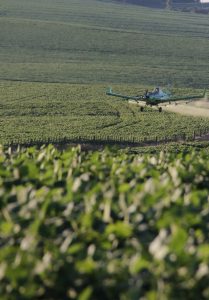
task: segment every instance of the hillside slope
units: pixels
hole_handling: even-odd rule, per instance
[[[145,6],[155,8],[172,8],[177,6],[182,7],[189,7],[193,6],[196,7],[201,6],[200,0],[112,0],[113,2],[117,2],[123,4],[132,4]],[[109,1],[107,0],[98,0],[101,1]]]
[[[7,80],[84,83],[94,82],[111,83],[139,83],[162,84],[173,83],[179,85],[201,87],[208,85],[209,21],[207,16],[202,16],[148,9],[138,6],[130,6],[91,0],[85,0],[85,6],[83,0],[63,0],[59,1],[51,0],[8,0],[1,3],[0,14],[0,28],[0,66],[1,70],[0,79]]]
[[[150,7],[159,8],[165,8],[166,2],[165,0],[156,0],[158,1],[154,0],[113,0],[113,1],[123,4],[130,4],[141,5]]]

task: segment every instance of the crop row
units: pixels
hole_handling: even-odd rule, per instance
[[[108,98],[105,94],[105,87],[101,85],[82,85],[60,84],[17,83],[16,83],[3,83],[0,98],[0,142],[3,144],[10,144],[19,141],[23,144],[33,140],[41,142],[53,141],[67,139],[74,137],[84,136],[89,137],[114,137],[115,140],[120,140],[129,141],[134,139],[139,140],[168,139],[174,136],[186,135],[187,137],[191,137],[196,133],[209,131],[209,119],[205,118],[184,116],[172,113],[164,112],[160,115],[156,110],[148,109],[142,113],[137,105],[130,104],[122,100]],[[140,94],[144,92],[145,87],[129,86],[115,86],[116,91],[129,94]],[[184,95],[201,92],[187,89],[177,89],[173,91],[177,95]]]
[[[208,154],[203,152],[182,154],[134,155],[109,151],[82,153],[78,147],[61,152],[51,146],[37,150],[35,148],[21,149],[12,154],[11,149],[0,151],[0,191],[1,195],[0,206],[1,247],[0,258],[0,274],[1,278],[0,295],[2,300],[30,299],[77,299],[81,300],[96,299],[171,299],[208,299],[209,295],[208,283],[209,277],[208,262],[209,258],[208,233],[209,212],[208,195],[209,173]]]
[[[25,0],[12,0],[3,3],[1,9],[4,16],[1,20],[1,28],[5,28],[0,33],[1,46],[0,51],[0,62],[1,70],[0,79],[6,79],[49,82],[94,83],[103,82],[120,83],[164,84],[171,83],[183,86],[207,87],[208,83],[207,77],[209,45],[207,40],[208,36],[208,16],[193,14],[184,14],[173,12],[151,10],[138,7],[118,5],[94,0],[86,0],[86,7],[83,6],[82,0],[78,0],[76,4],[71,2],[57,3],[39,2],[35,4],[30,0],[25,5]],[[30,47],[27,45],[30,39]]]

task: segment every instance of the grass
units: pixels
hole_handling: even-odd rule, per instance
[[[83,1],[79,0],[64,0],[60,1],[38,0],[9,0],[1,3],[0,11],[1,15],[0,24],[1,29],[0,36],[1,43],[0,52],[0,66],[1,70],[0,79],[5,80],[13,80],[47,82],[94,83],[108,83],[164,84],[171,83],[178,86],[208,87],[208,71],[209,63],[208,59],[209,47],[208,35],[209,31],[209,23],[208,16],[148,9],[136,6],[115,4],[92,0]]]
[[[107,137],[129,141],[133,139],[151,139],[169,137],[176,135],[185,134],[192,137],[194,131],[199,132],[199,130],[209,131],[209,119],[207,118],[184,116],[172,113],[164,112],[160,113],[155,109],[149,109],[142,113],[139,107],[133,104],[129,104],[125,101],[112,98],[105,95],[105,86],[97,84],[86,85],[76,84],[25,83],[19,82],[2,82],[0,85],[1,92],[0,97],[0,123],[1,127],[0,136],[0,143],[5,144],[17,143],[24,144],[31,140],[42,143],[47,142],[49,138],[52,142],[61,139],[82,136],[90,137],[94,136],[100,139]],[[141,93],[145,90],[143,86],[115,86],[115,89],[125,93]],[[193,91],[189,89],[176,89],[173,93],[189,94]]]

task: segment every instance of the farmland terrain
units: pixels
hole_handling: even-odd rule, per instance
[[[159,84],[165,85],[169,83],[180,86],[207,87],[209,63],[208,57],[209,49],[209,21],[208,16],[144,8],[139,6],[123,5],[92,0],[63,0],[59,1],[53,0],[8,0],[1,2],[0,10],[0,66],[1,70],[0,79],[5,80],[13,80],[47,82],[94,83],[112,83]]]
[[[148,148],[134,147],[125,150],[83,151],[78,147],[60,151],[51,144],[47,147],[42,145],[72,139],[89,137],[105,141],[109,138],[130,142],[138,140],[169,138],[180,135],[190,138],[203,132],[209,133],[208,102],[203,99],[188,106],[183,106],[180,110],[205,110],[199,117],[182,115],[165,110],[161,113],[148,107],[141,113],[139,106],[106,96],[105,91],[109,85],[117,92],[133,95],[141,94],[155,85],[169,85],[174,96],[184,96],[200,93],[208,86],[209,21],[207,16],[160,11],[145,8],[93,0],[2,0],[0,6],[0,145],[0,178],[0,299],[5,300],[76,300],[126,300],[209,299],[209,248],[208,244],[209,202],[208,194],[209,178],[209,142],[201,141],[152,145]],[[34,144],[40,147],[22,148],[16,145]]]
[[[170,85],[175,95],[184,95],[200,93],[204,87],[208,88],[209,50],[209,25],[208,17],[148,9],[92,0],[83,1],[79,0],[69,0],[55,1],[9,0],[1,2],[0,11],[0,65],[1,69],[0,78],[0,121],[1,125],[0,142],[4,144],[17,143],[54,141],[75,136],[94,136],[101,139],[108,137],[126,140],[169,137],[181,134],[192,136],[195,130],[209,130],[209,123],[206,112],[200,114],[200,118],[185,117],[165,112],[160,115],[153,109],[140,114],[139,107],[105,96],[106,88],[110,85],[117,91],[133,95],[143,93],[146,87],[152,88],[154,84]]]
[[[122,4],[132,4],[145,6],[163,9],[174,9],[181,10],[189,12],[193,11],[205,13],[203,10],[207,9],[209,7],[209,3],[205,2],[203,2],[200,0],[112,0],[112,3],[113,2],[118,2]],[[102,1],[106,1],[106,2],[111,0],[99,0]],[[204,11],[207,13],[209,12]],[[197,10],[200,9],[199,11]]]
[[[130,141],[134,140],[169,138],[184,134],[189,137],[193,137],[194,131],[198,134],[201,130],[205,132],[209,132],[209,118],[203,117],[199,117],[185,116],[164,111],[160,113],[155,109],[146,108],[142,114],[139,106],[131,104],[119,99],[106,96],[106,89],[105,85],[97,84],[62,84],[10,82],[2,82],[0,85],[1,90],[0,99],[0,123],[1,127],[0,136],[0,143],[8,145],[12,143],[19,144],[26,144],[31,141],[33,142],[46,143],[50,142],[54,143],[69,140],[75,137],[95,137],[95,139],[104,140],[110,138],[116,140]],[[114,89],[123,93],[132,94],[142,94],[145,87],[134,85],[115,85]],[[179,89],[173,89],[174,96],[176,94],[187,95],[193,93],[193,89]],[[200,94],[200,90],[194,92]]]
[[[87,153],[81,152],[79,147],[61,153],[50,146],[39,150],[34,148],[22,149],[15,153],[0,148],[0,173],[1,211],[0,209],[1,243],[0,261],[1,275],[0,296],[2,300],[31,299],[71,300],[75,299],[84,300],[111,300],[166,299],[193,300],[198,299],[207,300],[209,296],[208,282],[209,278],[208,262],[209,254],[208,221],[209,217],[208,200],[208,183],[209,174],[208,153],[202,151],[197,154],[193,152],[183,154],[133,155],[109,151]]]
[[[176,6],[187,7],[195,7],[200,6],[201,8],[201,4],[200,1],[192,0],[152,0],[112,0],[113,2],[117,2],[125,4],[129,4],[142,5],[149,7],[160,8],[176,8]],[[111,1],[109,0],[99,0],[102,1]]]

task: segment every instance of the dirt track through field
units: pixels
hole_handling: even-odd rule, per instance
[[[208,99],[203,99],[196,101],[186,104],[170,105],[162,108],[166,111],[169,111],[186,115],[199,116],[205,117],[209,117],[209,103]]]

